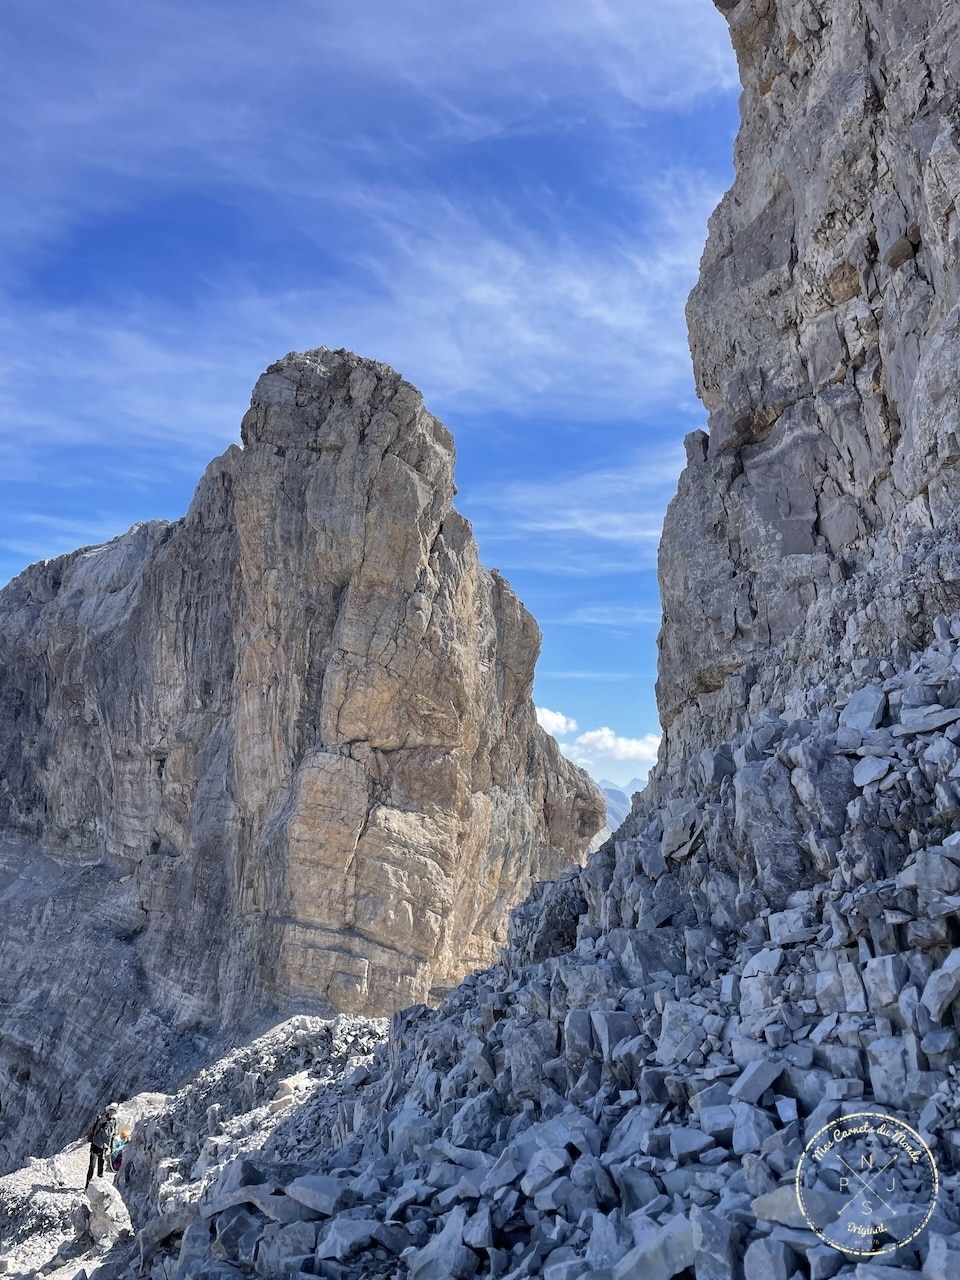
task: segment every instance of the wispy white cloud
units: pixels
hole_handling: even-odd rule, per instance
[[[86,546],[100,545],[125,531],[127,525],[109,513],[100,513],[93,519],[62,517],[40,512],[26,512],[18,515],[16,523],[18,531],[17,536],[0,538],[0,548],[33,561],[48,558]]]
[[[301,284],[293,289],[237,262],[208,280],[199,275],[186,301],[145,300],[116,280],[108,303],[48,306],[18,288],[0,299],[0,414],[17,428],[0,445],[6,475],[35,472],[37,443],[155,439],[175,442],[187,467],[234,436],[252,380],[264,365],[288,349],[340,344],[395,364],[441,411],[536,411],[583,422],[665,406],[682,418],[700,414],[692,390],[681,304],[695,273],[708,214],[720,192],[717,177],[678,168],[651,174],[635,154],[638,112],[681,110],[705,93],[730,91],[734,68],[723,21],[699,0],[682,0],[638,17],[628,0],[487,0],[348,3],[344,0],[287,0],[278,10],[214,0],[149,0],[132,7],[115,0],[93,0],[81,10],[61,0],[47,5],[42,38],[27,0],[12,0],[6,15],[12,49],[0,78],[0,117],[5,123],[5,179],[0,198],[0,239],[10,248],[8,282],[53,241],[98,213],[199,186],[262,219],[280,239],[329,252],[330,217],[343,218],[356,233],[337,245],[334,274],[304,259]],[[603,161],[618,210],[570,221],[555,190],[467,192],[429,175],[436,156],[500,134],[562,132],[588,117],[607,138],[618,162]],[[658,525],[609,517],[590,528],[610,541],[654,542]]]
[[[537,673],[541,676],[556,679],[565,679],[595,681],[625,681],[637,679],[637,672],[620,672],[600,670],[544,670]]]
[[[655,609],[622,605],[598,605],[578,607],[566,614],[549,616],[549,621],[552,626],[586,626],[609,627],[623,629],[659,627],[661,620],[661,613]],[[540,621],[547,622],[546,616]]]
[[[554,737],[559,737],[575,731],[578,727],[576,720],[566,716],[562,713],[538,706],[535,710],[538,724]]]
[[[678,444],[638,450],[619,467],[569,474],[555,471],[542,481],[510,483],[471,491],[465,496],[482,545],[487,545],[488,529],[494,546],[499,525],[501,538],[506,540],[505,527],[518,547],[521,562],[526,563],[522,535],[536,533],[538,567],[547,572],[569,572],[568,555],[578,556],[588,572],[595,552],[606,559],[610,544],[619,544],[621,556],[628,552],[631,571],[654,566],[663,517],[683,464],[683,450]],[[571,614],[561,615],[557,621],[595,625],[646,626],[659,621],[659,615],[648,607],[618,606],[585,606]]]
[[[700,236],[686,235],[683,250],[662,235],[652,259],[640,260],[625,233],[596,245],[512,224],[509,214],[485,224],[478,212],[441,204],[413,231],[414,211],[398,197],[394,219],[380,209],[380,251],[366,250],[362,265],[375,290],[340,281],[325,288],[270,292],[241,278],[225,280],[188,308],[132,297],[113,299],[110,306],[45,308],[30,299],[8,297],[0,307],[0,328],[5,354],[0,365],[0,411],[20,428],[2,447],[8,467],[42,438],[48,441],[145,437],[180,443],[194,469],[197,457],[234,437],[255,373],[288,349],[340,344],[387,361],[424,389],[431,407],[455,414],[458,409],[548,413],[583,421],[686,398],[685,414],[700,414],[692,394],[681,312],[685,284],[692,280]],[[515,510],[527,530],[571,532],[651,550],[657,542],[666,492],[681,469],[677,451],[625,468],[569,477],[555,486],[515,485],[498,494],[471,493],[470,500]],[[700,193],[703,218],[713,197]],[[630,498],[629,515],[618,500]]]
[[[624,112],[684,110],[700,97],[737,88],[733,60],[723,20],[700,0],[676,0],[668,7],[649,5],[641,17],[630,0],[483,0],[450,5],[442,0],[365,0],[288,0],[270,8],[211,0],[145,0],[133,7],[119,0],[49,1],[42,30],[29,0],[10,0],[5,9],[6,57],[0,88],[0,116],[5,120],[5,193],[0,199],[0,225],[27,238],[47,234],[80,207],[110,207],[125,198],[116,179],[230,182],[252,189],[273,188],[281,174],[293,193],[325,176],[335,187],[344,152],[382,162],[385,150],[413,156],[512,130],[533,130],[601,114],[613,126]]]

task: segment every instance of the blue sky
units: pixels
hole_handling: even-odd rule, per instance
[[[656,538],[681,465],[683,436],[705,421],[693,389],[683,318],[712,208],[730,181],[738,86],[725,24],[709,0],[482,0],[138,0],[52,1],[44,6],[6,0],[0,87],[5,180],[0,195],[0,581],[37,559],[113,537],[138,519],[181,516],[207,461],[233,441],[259,371],[286,351],[340,345],[391,364],[416,385],[457,439],[459,507],[473,522],[484,563],[499,568],[537,618],[545,635],[534,693],[544,721],[573,758],[618,784],[643,775],[656,751]]]

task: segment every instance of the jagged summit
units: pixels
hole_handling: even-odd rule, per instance
[[[0,993],[8,1006],[0,1064],[3,1106],[52,1128],[49,1112],[63,1084],[125,1074],[81,1047],[101,1004],[115,1022],[125,1008],[137,1010],[120,1034],[144,1041],[138,1060],[164,1058],[163,1031],[224,1027],[291,1001],[378,1015],[414,1002],[495,956],[506,935],[506,911],[534,881],[574,863],[604,819],[600,792],[536,724],[531,692],[540,631],[504,579],[481,568],[469,525],[453,508],[453,442],[447,429],[425,409],[419,392],[386,365],[322,349],[284,357],[259,378],[242,425],[243,441],[210,464],[182,521],[141,523],[120,539],[29,568],[0,594],[0,812],[5,882]],[[45,913],[28,888],[31,880],[77,898]],[[41,1064],[44,1018],[62,1027],[52,1058]],[[29,984],[39,953],[50,956],[57,971]],[[90,970],[78,1003],[73,976],[78,966]],[[31,1003],[42,991],[48,1007],[37,1025]],[[104,945],[112,958],[108,975],[98,971]],[[89,954],[99,928],[108,938]]]

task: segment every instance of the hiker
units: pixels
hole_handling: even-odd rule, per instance
[[[98,1116],[89,1130],[88,1139],[91,1143],[89,1164],[84,1188],[88,1187],[96,1168],[96,1176],[103,1177],[106,1152],[110,1151],[117,1132],[118,1123],[116,1117],[119,1109],[112,1103],[106,1109],[104,1113]]]
[[[114,1138],[111,1149],[111,1153],[110,1166],[114,1172],[118,1172],[121,1168],[124,1150],[131,1136],[131,1131],[126,1128],[119,1130],[118,1135]]]

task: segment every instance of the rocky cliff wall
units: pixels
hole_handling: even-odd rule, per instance
[[[143,524],[113,542],[30,567],[0,594],[0,808],[7,833],[0,956],[6,991],[0,1092],[5,1112],[51,1123],[97,1080],[132,1086],[145,1058],[166,1053],[161,1032],[234,1025],[263,1008],[297,1000],[348,1011],[391,1012],[493,958],[505,937],[506,911],[532,884],[577,860],[604,818],[601,794],[536,725],[531,692],[539,629],[502,578],[481,568],[468,523],[453,510],[453,440],[412,387],[386,366],[323,349],[279,361],[259,379],[236,446],[210,464],[184,520]],[[84,893],[63,903],[85,865]],[[125,1066],[111,1069],[119,1035]],[[128,1059],[128,1032],[141,1051]]]
[[[56,1219],[87,1212],[76,1172],[32,1174],[48,1195],[31,1217],[22,1174],[0,1182],[0,1215],[23,1278],[31,1257],[50,1257],[62,1239],[68,1252],[54,1280],[75,1280],[81,1261],[92,1280],[318,1275],[347,1280],[494,1280],[690,1280],[887,1280],[912,1274],[946,1280],[960,1275],[960,736],[960,614],[909,666],[852,686],[813,720],[764,717],[693,763],[662,806],[643,804],[586,866],[538,889],[513,915],[512,943],[496,967],[468,978],[434,1010],[420,1005],[393,1015],[387,1045],[375,1045],[375,1029],[345,1018],[325,1027],[301,1018],[202,1075],[137,1128],[117,1184],[138,1238],[111,1237],[106,1257]],[[867,1205],[843,1182],[878,1153],[855,1135],[868,1111],[884,1113],[890,1131],[927,1145],[938,1165],[938,1189],[901,1147],[885,1150],[879,1198]],[[797,1166],[808,1143],[830,1141],[839,1129],[849,1137],[799,1184]],[[31,1231],[42,1209],[49,1225]]]
[[[710,414],[708,432],[687,439],[689,461],[665,523],[660,562],[664,616],[658,689],[670,767],[713,740],[731,735],[766,708],[798,714],[845,673],[923,647],[936,614],[952,612],[960,599],[960,554],[956,498],[960,472],[960,279],[956,266],[960,247],[960,15],[955,4],[883,0],[717,0],[728,19],[744,85],[734,184],[712,217],[700,277],[687,309],[698,389]]]

